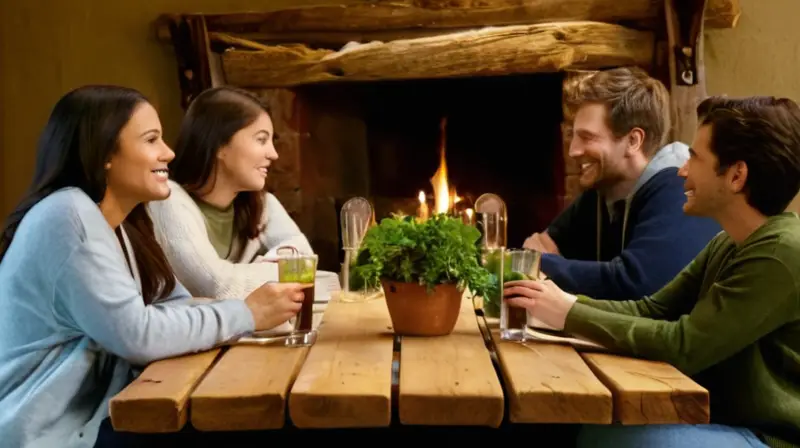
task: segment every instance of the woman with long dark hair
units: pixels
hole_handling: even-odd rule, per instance
[[[279,247],[290,246],[302,253],[313,253],[309,242],[275,196],[266,191],[266,179],[271,165],[278,157],[274,144],[274,127],[266,105],[256,95],[227,85],[206,90],[196,97],[190,105],[183,120],[175,147],[176,158],[171,165],[171,196],[167,200],[149,205],[158,240],[175,270],[178,278],[193,295],[218,299],[241,297],[264,282],[278,279],[277,266],[273,263],[260,263],[273,257]]]
[[[178,281],[156,240],[144,203],[169,197],[168,164],[175,155],[162,141],[160,120],[154,108],[135,90],[110,86],[90,86],[73,90],[58,101],[40,138],[33,182],[24,198],[8,218],[0,236],[0,439],[4,445],[18,447],[38,446],[93,447],[101,423],[107,416],[108,401],[130,381],[132,369],[158,359],[209,349],[255,330],[272,328],[297,314],[303,297],[300,284],[269,284],[256,289],[244,300],[197,304]]]

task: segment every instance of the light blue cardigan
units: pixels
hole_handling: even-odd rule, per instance
[[[117,238],[96,204],[81,189],[67,188],[53,193],[32,208],[24,218],[0,266],[0,445],[19,448],[38,447],[93,447],[102,420],[108,416],[108,401],[132,380],[132,366],[140,366],[158,359],[204,350],[252,331],[255,327],[252,316],[243,300],[228,300],[202,305],[192,304],[187,290],[180,283],[169,297],[149,306],[144,305],[136,270],[132,276]]]

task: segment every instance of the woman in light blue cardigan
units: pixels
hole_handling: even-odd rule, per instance
[[[209,349],[256,330],[269,329],[289,319],[299,310],[303,295],[298,284],[267,284],[255,290],[244,300],[219,301],[207,304],[196,303],[178,281],[157,242],[144,203],[165,198],[170,194],[167,168],[174,155],[163,141],[157,112],[140,93],[123,87],[89,86],[70,92],[58,102],[40,139],[33,182],[26,196],[8,218],[0,236],[0,445],[18,447],[94,447],[102,421],[108,417],[108,401],[132,380],[132,366],[141,366],[159,359]]]

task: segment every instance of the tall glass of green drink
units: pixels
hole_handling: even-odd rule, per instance
[[[305,346],[313,344],[316,338],[316,332],[313,328],[313,308],[315,293],[315,277],[317,268],[318,258],[317,254],[304,254],[292,253],[292,254],[280,256],[278,260],[279,282],[308,284],[310,287],[303,289],[304,297],[301,309],[296,316],[292,335],[287,340],[286,346]]]
[[[507,252],[510,257],[510,265],[504,272],[503,279],[503,283],[519,280],[532,280],[538,278],[541,255],[539,252],[526,249],[515,249]],[[508,340],[523,341],[526,339],[526,335],[528,316],[527,310],[522,308],[509,306],[506,300],[501,300],[500,313],[500,319],[501,339]]]

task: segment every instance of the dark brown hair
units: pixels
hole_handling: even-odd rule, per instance
[[[0,263],[5,255],[24,216],[40,201],[55,191],[67,187],[77,187],[84,191],[96,204],[104,197],[107,186],[105,165],[119,148],[119,135],[136,108],[149,100],[136,90],[114,86],[85,86],[69,92],[57,102],[39,139],[35,169],[31,185],[23,198],[7,219],[0,235]],[[157,298],[171,292],[175,287],[175,277],[162,249],[155,238],[152,223],[143,203],[137,205],[122,223],[135,250],[136,260],[142,283],[142,290],[145,303],[149,304]]]
[[[269,114],[268,107],[255,95],[245,90],[227,86],[221,86],[204,91],[193,100],[185,114],[174,150],[176,155],[170,166],[173,180],[179,184],[191,194],[196,195],[202,187],[215,180],[217,161],[216,156],[221,147],[225,146],[237,132],[253,123],[263,113]],[[234,225],[237,236],[243,241],[257,237],[263,228],[262,217],[264,206],[264,192],[240,192],[234,200]]]
[[[567,83],[565,90],[565,102],[568,114],[574,114],[581,105],[589,103],[598,103],[606,106],[607,114],[607,124],[617,139],[622,138],[634,128],[641,128],[644,132],[643,152],[649,157],[664,145],[671,126],[669,93],[663,84],[637,67],[621,67],[580,76]]]
[[[769,216],[783,212],[800,189],[800,107],[791,99],[766,96],[757,96],[738,99],[716,96],[708,98],[697,106],[698,125],[711,125],[710,149],[718,159],[717,173],[721,175],[735,163],[741,161],[746,164],[748,173],[744,188],[748,203],[763,214]]]

